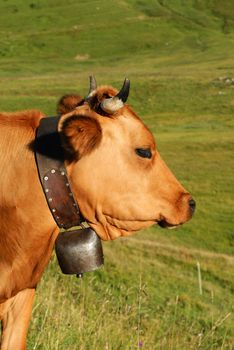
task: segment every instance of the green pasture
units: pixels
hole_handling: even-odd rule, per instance
[[[192,221],[175,230],[166,230],[156,227],[140,232],[133,237],[104,244],[105,267],[93,273],[88,274],[81,280],[61,274],[54,255],[38,287],[28,339],[28,350],[132,350],[136,349],[153,350],[229,350],[234,349],[234,320],[233,315],[234,285],[234,151],[234,6],[231,0],[72,0],[1,0],[0,5],[0,109],[6,111],[36,108],[49,115],[55,114],[57,100],[65,93],[77,92],[84,96],[88,90],[88,76],[93,73],[100,84],[109,84],[119,88],[125,76],[131,78],[131,90],[129,103],[154,133],[161,154],[177,177],[192,194],[197,203],[197,211]],[[200,265],[201,283],[197,282]]]

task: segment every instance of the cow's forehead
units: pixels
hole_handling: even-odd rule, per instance
[[[148,128],[130,107],[126,106],[123,110],[123,117],[126,121],[126,125],[130,132],[135,142],[139,144],[139,146],[143,146],[154,147],[155,145],[155,141],[153,136],[151,132]]]
[[[110,114],[103,112],[100,108],[100,103],[103,99],[112,97],[116,95],[118,91],[112,87],[108,86],[101,86],[90,94],[86,103],[75,109],[75,114],[78,114],[91,117],[98,120],[103,130],[103,134],[108,135],[113,139],[122,137],[122,141],[135,144],[137,148],[138,147],[148,147],[155,148],[155,141],[153,135],[137,114],[135,112],[127,103],[114,114]],[[69,116],[70,114],[66,115]]]
[[[126,105],[115,115],[111,118],[105,117],[98,115],[98,119],[102,127],[104,134],[108,135],[114,139],[117,138],[122,138],[123,142],[132,144],[136,147],[146,147],[155,148],[155,141],[153,136],[150,131],[142,121],[130,107]]]

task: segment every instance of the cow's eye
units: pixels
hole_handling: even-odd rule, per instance
[[[138,148],[136,149],[135,150],[136,154],[141,157],[144,158],[149,158],[149,160],[152,156],[152,154],[151,149],[147,148],[147,149],[142,148]]]

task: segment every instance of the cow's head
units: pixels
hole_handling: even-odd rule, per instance
[[[59,126],[67,161],[67,169],[70,180],[81,211],[86,220],[102,239],[106,240],[129,235],[141,229],[157,223],[163,227],[174,227],[182,224],[191,218],[195,208],[195,203],[189,194],[177,180],[166,165],[160,156],[153,135],[136,114],[129,105],[125,104],[129,91],[129,81],[125,80],[123,87],[119,93],[111,87],[107,86],[96,87],[95,80],[91,78],[91,88],[88,97],[83,100],[78,97],[75,103],[75,96],[70,97],[71,104],[68,96],[60,100],[59,110],[63,112],[73,110],[62,115]]]

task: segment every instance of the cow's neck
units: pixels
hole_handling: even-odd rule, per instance
[[[19,291],[26,288],[35,287],[50,258],[54,243],[59,231],[59,230],[49,210],[42,190],[37,171],[34,155],[30,146],[35,138],[35,129],[25,123],[23,127],[14,124],[14,117],[1,128],[0,146],[4,151],[0,158],[1,180],[0,203],[0,252],[5,252],[0,254],[0,303],[6,299],[14,295]]]
[[[49,152],[53,161],[53,166],[48,170],[57,170],[51,172],[51,180],[58,170],[60,184],[64,184],[70,201],[72,197],[72,213],[77,213],[77,208],[74,204],[74,199],[70,194],[70,187],[65,185],[69,182],[64,180],[65,176],[61,173],[66,171],[63,160],[63,156],[59,137],[57,130],[57,126],[58,118],[43,118],[43,125],[45,120],[54,123],[55,132],[48,131],[39,143],[34,141],[36,130],[30,127],[7,127],[3,132],[5,137],[0,140],[2,149],[6,150],[9,159],[8,164],[4,164],[5,158],[1,161],[1,165],[5,171],[1,181],[2,193],[0,193],[0,222],[1,226],[0,237],[0,250],[5,254],[0,256],[0,303],[14,295],[19,291],[26,288],[32,288],[36,286],[50,258],[54,243],[59,231],[58,225],[51,214],[53,208],[49,209],[48,202],[50,197],[46,197],[43,191],[39,177],[35,160],[31,145],[44,151]],[[69,222],[72,226],[79,223],[80,217],[75,216],[75,220]],[[9,145],[9,140],[15,140],[11,148]],[[59,193],[59,199],[63,199],[63,193]],[[56,152],[53,158],[51,152]],[[42,140],[48,141],[43,145]],[[49,181],[51,186],[53,181]],[[48,159],[44,161],[51,162]],[[58,196],[55,195],[58,201]]]

